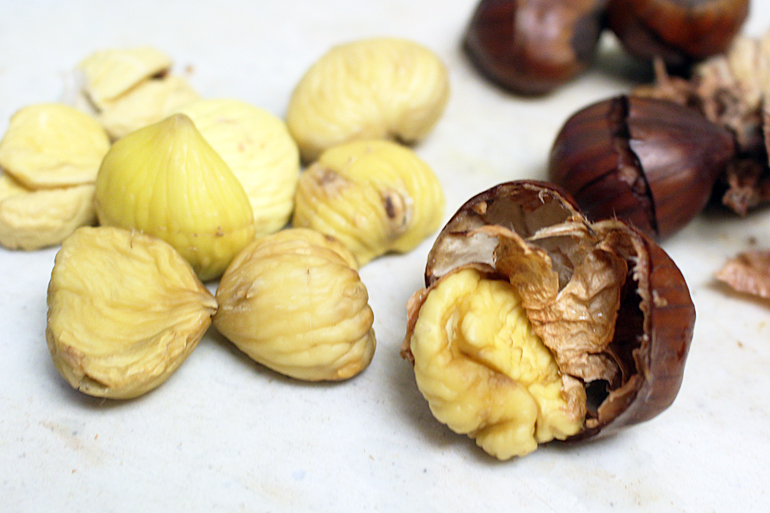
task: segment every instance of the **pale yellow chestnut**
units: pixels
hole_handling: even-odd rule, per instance
[[[216,307],[216,300],[197,278],[191,267],[171,246],[157,238],[132,231],[109,227],[82,227],[66,239],[56,257],[48,289],[47,342],[55,366],[73,388],[93,396],[122,399],[137,397],[164,383],[194,349],[209,326]]]
[[[397,143],[384,140],[369,140],[345,143],[329,149],[300,176],[292,222],[294,226],[314,229],[333,236],[345,244],[356,256],[360,265],[388,252],[409,252],[439,228],[444,214],[445,200],[440,182],[429,166],[410,149]]]
[[[77,65],[76,74],[82,83],[81,95],[86,99],[83,103],[91,108],[112,139],[119,139],[131,132],[167,117],[175,109],[200,97],[185,77],[171,73],[172,61],[166,54],[152,47],[136,47],[100,50],[89,55]]]
[[[403,39],[383,37],[355,41],[334,47],[309,68],[293,91],[287,111],[287,122],[290,130],[298,144],[304,161],[311,162],[325,149],[355,139],[393,139],[408,143],[419,141],[429,133],[442,115],[449,97],[449,82],[447,70],[437,55],[429,49],[415,42]]]
[[[555,439],[562,440],[581,431],[585,411],[576,410],[564,390],[563,380],[553,356],[533,329],[516,289],[505,280],[485,278],[479,271],[467,268],[447,275],[413,302],[422,302],[409,336],[405,342],[412,355],[417,385],[435,417],[457,433],[466,434],[488,453],[502,460],[531,453],[539,444]],[[583,389],[571,389],[574,394]]]
[[[200,134],[191,120],[183,114],[175,114],[162,121],[133,132],[115,143],[105,157],[98,173],[96,187],[96,210],[100,224],[138,230],[158,237],[169,243],[189,261],[201,279],[206,280],[219,277],[236,254],[254,239],[255,230],[251,206],[242,186],[227,165]]]
[[[119,139],[132,132],[147,125],[157,122],[166,117],[175,109],[199,98],[198,93],[192,88],[184,77],[173,75],[147,80],[143,82],[103,108],[96,117],[113,139]]]
[[[134,48],[118,48],[99,50],[89,55],[79,63],[77,70],[82,73],[83,89],[95,106],[101,109],[140,83],[155,76],[167,73],[172,65],[172,59],[156,48],[150,47],[136,47]]]
[[[225,161],[243,186],[253,209],[257,236],[272,233],[284,227],[288,222],[292,212],[300,165],[298,149],[283,120],[267,111],[242,101],[233,99],[200,99],[184,106],[177,111],[189,116],[203,136]]]
[[[11,117],[8,128],[0,144],[0,167],[29,189],[40,189],[94,183],[100,164],[110,145],[109,138],[97,121],[87,114],[64,104],[44,103],[27,106],[20,109]]]
[[[59,243],[78,227],[93,224],[96,219],[93,203],[95,179],[101,162],[110,147],[109,137],[99,123],[85,113],[63,104],[48,103],[27,106],[19,110],[11,117],[8,129],[0,143],[0,245],[12,249],[34,250]]]
[[[94,224],[96,220],[93,202],[95,188],[94,184],[86,184],[35,190],[28,189],[6,173],[0,171],[0,245],[10,249],[34,250],[60,243],[78,227]]]
[[[311,230],[293,228],[260,238],[238,255],[222,277],[216,292],[219,308],[214,318],[214,325],[222,334],[255,361],[282,374],[298,379],[312,381],[327,380],[334,381],[348,379],[362,372],[372,360],[376,344],[373,326],[373,313],[368,303],[368,293],[355,268],[355,258],[342,244],[330,237]]]

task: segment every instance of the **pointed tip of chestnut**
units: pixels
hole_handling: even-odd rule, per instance
[[[481,0],[475,9],[463,39],[463,47],[473,63],[482,74],[498,85],[515,93],[525,95],[544,95],[582,73],[593,59],[603,26],[605,0],[577,0],[570,2],[556,2],[545,0],[532,0],[525,2],[513,0]]]
[[[734,136],[726,129],[710,122],[696,111],[665,100],[630,96],[620,96],[597,102],[578,111],[567,120],[556,137],[549,156],[548,171],[549,179],[571,193],[586,216],[592,220],[618,218],[635,226],[650,237],[661,240],[671,236],[685,226],[705,208],[717,179],[735,154]]]
[[[725,51],[745,22],[749,9],[749,0],[610,0],[607,9],[608,25],[627,52],[641,59],[650,60],[659,56],[670,68],[683,69],[696,62]]]

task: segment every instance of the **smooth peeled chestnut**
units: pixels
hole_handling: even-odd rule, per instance
[[[726,51],[733,38],[738,34],[748,15],[750,0],[610,0],[607,9],[607,20],[609,28],[613,31],[626,51],[640,59],[651,60],[656,57],[660,58],[672,69],[682,69],[706,58]]]
[[[653,418],[670,406],[679,392],[695,320],[695,311],[685,279],[671,258],[653,240],[618,219],[591,223],[582,215],[568,193],[553,184],[535,181],[517,181],[500,184],[469,199],[440,232],[429,254],[425,275],[425,288],[414,294],[408,305],[409,319],[401,356],[412,362],[421,393],[437,382],[437,368],[449,359],[468,355],[465,369],[483,369],[454,383],[442,383],[435,388],[440,395],[451,386],[452,393],[442,399],[453,402],[450,413],[468,411],[467,397],[476,397],[480,381],[492,396],[481,400],[482,407],[472,413],[473,431],[465,431],[487,451],[501,459],[532,452],[533,442],[518,452],[506,450],[506,444],[523,432],[535,433],[537,445],[553,439],[573,441],[607,435],[621,428]],[[508,322],[497,323],[498,310],[488,323],[479,323],[457,307],[435,326],[424,329],[425,319],[436,312],[434,294],[444,294],[453,277],[467,275],[469,271],[496,285],[498,293],[474,304],[476,319],[487,309],[492,310],[508,289],[518,296],[527,320],[512,331],[491,331],[490,325],[511,326]],[[556,361],[561,389],[538,407],[536,424],[529,430],[519,425],[521,408],[503,404],[510,397],[521,397],[522,386],[536,398],[547,384],[522,385],[545,360],[522,356],[515,332],[531,329]],[[431,338],[455,335],[455,344],[440,358],[430,363],[433,381],[421,380],[417,373]],[[552,430],[543,434],[540,424],[566,414],[579,422],[571,434]],[[483,340],[472,345],[460,333],[470,333],[470,339],[488,338],[510,341],[490,350]],[[467,298],[453,297],[452,306],[467,303]],[[532,402],[528,399],[519,402],[525,407]],[[512,361],[520,369],[508,369]],[[479,442],[480,434],[490,437]]]
[[[509,90],[522,95],[542,95],[567,82],[583,72],[592,62],[603,27],[604,8],[607,0],[481,0],[473,14],[463,40],[464,48],[479,71],[494,82]]]
[[[549,156],[548,179],[571,193],[586,216],[592,220],[615,218],[631,223],[649,236],[661,240],[670,236],[682,228],[701,212],[709,200],[715,183],[736,151],[734,137],[728,130],[709,121],[695,110],[664,100],[623,95],[600,101],[583,108],[568,118],[556,137]]]

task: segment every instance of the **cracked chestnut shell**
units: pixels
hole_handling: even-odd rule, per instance
[[[643,97],[619,96],[597,102],[580,110],[568,118],[556,137],[549,156],[548,179],[573,195],[584,215],[593,221],[617,217],[632,224],[651,237],[661,240],[670,236],[682,228],[701,212],[709,200],[715,183],[736,151],[734,137],[728,130],[709,121],[697,112],[669,101]]]
[[[523,95],[542,95],[574,78],[585,70],[593,60],[603,27],[603,17],[606,0],[481,0],[473,13],[463,41],[465,50],[481,73],[504,88]]]
[[[534,181],[518,181],[500,184],[469,199],[440,232],[430,252],[425,273],[426,288],[410,301],[407,341],[419,313],[420,303],[438,281],[461,268],[474,268],[490,278],[506,280],[517,287],[535,330],[554,355],[561,372],[585,387],[587,401],[583,428],[567,441],[607,435],[623,427],[651,419],[671,405],[680,388],[695,320],[695,311],[685,279],[672,259],[653,240],[622,222],[613,219],[590,224],[565,191],[552,184]],[[575,349],[570,342],[576,335],[595,338],[601,342],[589,351]],[[599,276],[595,270],[613,268],[609,275]],[[402,355],[410,360],[410,351],[405,342]]]
[[[724,52],[740,30],[748,15],[750,0],[610,0],[607,9],[607,20],[609,28],[615,33],[625,50],[638,58],[649,61],[658,56],[671,68],[682,68],[713,55]]]

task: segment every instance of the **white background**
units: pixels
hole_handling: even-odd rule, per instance
[[[327,511],[678,511],[763,511],[770,504],[766,473],[770,454],[770,408],[770,303],[746,300],[716,285],[711,274],[729,257],[752,246],[770,247],[770,213],[765,208],[743,220],[714,208],[664,244],[686,276],[699,314],[682,389],[674,405],[659,417],[606,440],[578,445],[549,445],[522,459],[498,463],[465,437],[454,434],[434,420],[416,388],[410,366],[398,356],[405,329],[405,302],[420,285],[430,239],[409,255],[383,257],[360,270],[376,317],[377,350],[370,368],[353,380],[335,384],[309,384],[286,379],[251,362],[212,330],[170,380],[154,392],[129,402],[102,401],[71,390],[54,369],[45,343],[46,289],[57,247],[32,253],[0,251],[0,495],[3,512]],[[458,44],[476,2],[431,0],[217,1],[133,0],[129,2],[6,0],[0,6],[0,131],[4,132],[10,115],[24,105],[61,99],[67,87],[66,75],[85,55],[102,48],[152,45],[173,56],[176,71],[189,71],[192,84],[204,97],[238,97],[283,117],[292,88],[309,65],[335,44],[376,35],[405,36],[434,49],[450,69],[452,94],[446,113],[430,137],[415,149],[438,174],[447,195],[447,218],[470,196],[500,182],[520,178],[543,178],[548,151],[558,129],[569,114],[593,101],[628,90],[644,73],[606,37],[595,69],[550,97],[525,101],[484,82],[468,64]],[[745,33],[759,36],[770,20],[770,1],[756,0]]]

